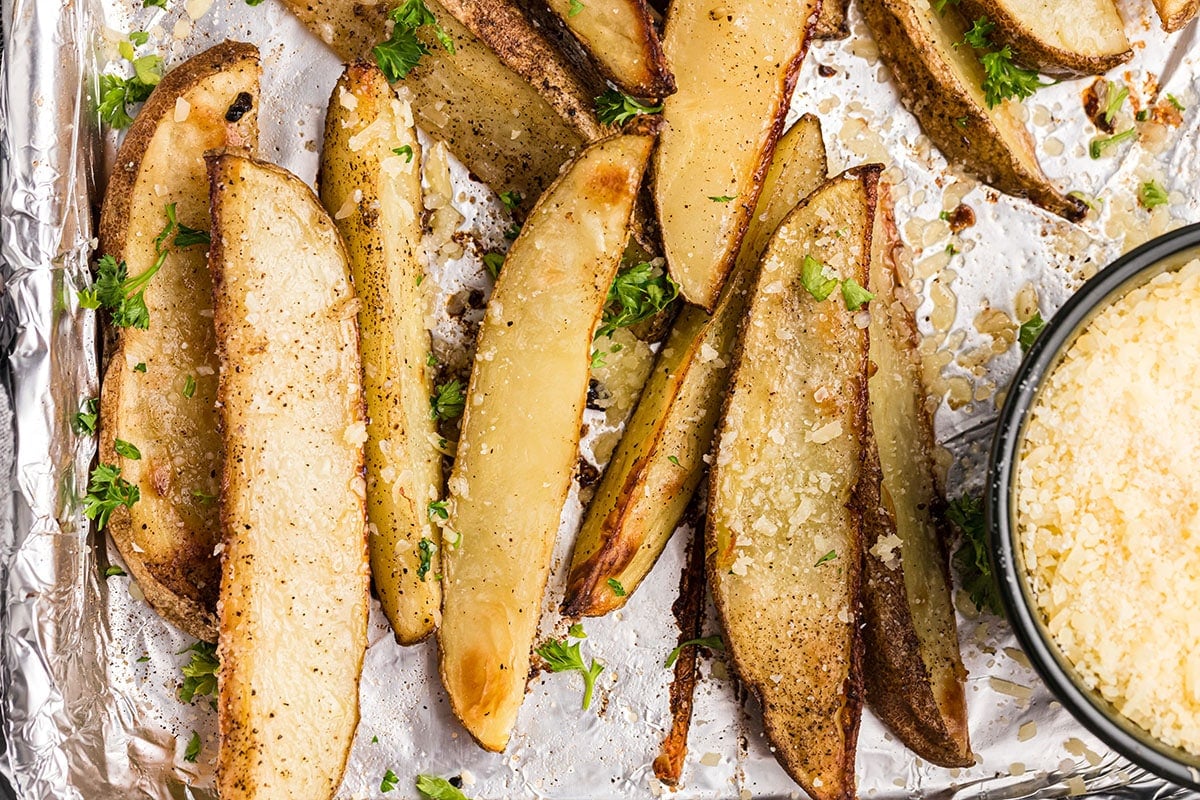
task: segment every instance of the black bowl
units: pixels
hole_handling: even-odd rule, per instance
[[[1059,310],[1030,349],[1015,376],[1000,415],[991,454],[986,495],[986,518],[994,570],[1008,617],[1026,655],[1057,698],[1092,733],[1130,761],[1174,783],[1200,791],[1200,757],[1162,743],[1123,716],[1097,692],[1086,687],[1049,634],[1026,579],[1015,523],[1015,468],[1029,414],[1045,380],[1075,338],[1100,310],[1165,271],[1179,268],[1200,256],[1200,223],[1170,232],[1122,256],[1083,285]]]

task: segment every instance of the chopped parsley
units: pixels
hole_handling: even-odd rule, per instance
[[[397,787],[399,780],[398,776],[390,769],[387,769],[380,783],[380,791],[385,793],[392,791]]]
[[[190,739],[186,747],[184,755],[184,761],[191,763],[195,763],[201,750],[201,741],[198,732],[193,731]]]
[[[453,380],[447,383],[439,385],[435,388],[435,393],[431,398],[431,416],[436,419],[445,420],[453,419],[462,415],[465,408],[465,399],[464,388],[460,380]]]
[[[575,17],[585,9],[585,5],[579,0],[570,0],[570,4],[567,15],[569,17]]]
[[[141,454],[138,448],[134,445],[118,438],[114,442],[114,449],[117,454],[125,458],[132,460],[141,460]]]
[[[837,287],[840,281],[839,277],[826,275],[826,266],[810,255],[806,254],[802,263],[801,272],[801,283],[803,287],[816,301],[821,302],[828,298]]]
[[[499,198],[506,209],[511,212],[516,210],[524,200],[523,196],[516,190],[505,192],[499,194]]]
[[[510,241],[515,240],[519,235],[522,229],[522,225],[514,223],[505,230],[503,234],[506,239]]]
[[[209,494],[200,490],[191,490],[192,497],[202,504],[207,504],[217,499],[217,495]]]
[[[986,538],[983,503],[981,498],[964,495],[950,503],[945,516],[962,535],[962,543],[954,554],[953,561],[963,587],[978,611],[986,608],[999,615],[1003,614],[998,587],[992,573]]]
[[[419,563],[417,571],[417,576],[419,580],[424,581],[431,567],[432,556],[435,545],[429,538],[422,538],[418,543],[418,547]]]
[[[680,461],[676,455],[670,455],[667,460],[672,464],[678,467],[682,468]]]
[[[821,565],[839,558],[836,550],[831,550],[820,558],[815,564],[814,566],[821,566]]]
[[[403,146],[391,149],[395,155],[405,157],[407,163],[411,163],[414,156],[413,148],[409,145],[403,145]]]
[[[144,374],[147,370],[147,366],[145,362],[140,362],[133,367],[133,371]]]
[[[934,9],[940,14],[944,14],[947,7],[951,5],[956,6],[958,5],[959,0],[934,0]]]
[[[1027,352],[1047,325],[1038,310],[1031,317],[1020,325],[1018,333],[1018,339],[1022,352]]]
[[[445,520],[449,519],[449,514],[446,501],[433,501],[428,504],[427,513],[430,520],[440,519]]]
[[[1093,198],[1082,192],[1077,190],[1074,190],[1068,193],[1068,196],[1079,200],[1089,207],[1089,209],[1098,210],[1102,201],[1098,198]]]
[[[875,298],[875,295],[869,292],[859,284],[852,278],[847,278],[841,285],[842,294],[848,310],[855,311]]]
[[[568,636],[579,639],[584,639],[588,637],[581,623],[576,622],[571,625],[568,630]]]
[[[422,0],[407,0],[404,4],[392,10],[389,15],[393,25],[390,38],[371,49],[377,64],[389,82],[394,83],[404,79],[430,51],[416,36],[416,31],[423,26],[429,26],[444,49],[451,54],[455,53],[455,44]]]
[[[1139,203],[1148,210],[1169,203],[1169,196],[1165,189],[1155,181],[1151,180],[1141,185],[1138,193]]]
[[[1092,159],[1100,159],[1105,149],[1131,139],[1136,136],[1136,128],[1132,127],[1126,130],[1108,137],[1101,137],[1092,140],[1089,147],[1089,154]]]
[[[609,289],[601,325],[595,337],[609,336],[618,329],[632,326],[647,320],[664,309],[679,296],[679,287],[665,270],[647,262],[642,262],[618,273]]]
[[[1177,111],[1182,112],[1186,110],[1184,106],[1174,94],[1167,94],[1166,98],[1168,101]]]
[[[104,530],[112,512],[121,505],[130,508],[140,499],[139,488],[120,477],[121,469],[112,465],[99,463],[91,474],[88,493],[84,498],[84,515],[89,519],[96,521],[98,530]]]
[[[116,565],[111,565],[104,570],[104,578],[117,577],[124,577],[128,575],[122,568]]]
[[[144,8],[157,7],[161,8],[166,9],[166,0],[143,0],[142,7]]]
[[[190,399],[194,396],[196,387],[195,378],[190,374],[188,374],[185,379],[184,386],[182,390],[182,394],[185,398]]]
[[[130,33],[128,40],[118,43],[119,55],[132,66],[134,75],[126,77],[111,73],[99,75],[99,102],[96,109],[103,122],[115,129],[123,129],[132,124],[132,117],[129,112],[129,106],[145,101],[163,77],[163,60],[161,56],[153,54],[137,56],[135,48],[148,43],[149,35],[141,30]]]
[[[85,401],[81,410],[72,417],[72,430],[78,435],[91,435],[96,433],[99,415],[98,410],[99,398],[92,398]]]
[[[505,259],[505,254],[496,252],[489,252],[484,255],[482,260],[487,271],[492,276],[493,280],[497,279],[504,263]]]
[[[427,366],[436,366],[440,363],[436,355],[431,352],[427,354],[425,362]]]
[[[594,99],[598,118],[602,124],[620,126],[639,115],[660,113],[664,108],[661,104],[654,106],[647,105],[615,89],[611,89]]]
[[[1104,112],[1104,116],[1105,122],[1111,125],[1116,115],[1124,104],[1129,95],[1129,88],[1112,81],[1108,81],[1106,91],[1106,106]]]
[[[709,196],[708,199],[713,202],[718,203],[729,203],[736,198],[732,196],[723,196]]]
[[[469,800],[466,796],[448,780],[439,776],[419,775],[416,780],[416,788],[424,797],[430,800]]]
[[[598,349],[592,351],[590,359],[589,368],[595,370],[607,366],[605,357],[608,353]]]
[[[1033,95],[1037,89],[1053,84],[1042,82],[1037,71],[1019,67],[1014,63],[1012,49],[1008,46],[997,49],[989,36],[996,26],[985,15],[974,21],[971,29],[966,32],[961,43],[980,51],[978,57],[984,71],[984,77],[981,87],[984,91],[987,105],[990,109],[1009,99],[1021,100]]]
[[[616,597],[624,597],[627,593],[621,582],[620,582],[614,578],[609,578],[606,582],[607,584],[613,592]]]
[[[714,635],[712,636],[689,640],[682,643],[672,650],[668,656],[664,664],[665,668],[670,668],[674,665],[684,649],[690,646],[697,646],[723,652],[725,649],[721,635]]]
[[[590,707],[596,678],[600,675],[604,667],[593,659],[590,665],[585,665],[580,650],[581,643],[567,644],[566,640],[550,640],[534,651],[545,661],[551,672],[579,671],[582,675],[585,685],[581,709],[586,710]]]
[[[178,697],[181,702],[191,703],[195,697],[215,694],[217,687],[216,673],[220,665],[216,653],[216,645],[206,642],[198,641],[180,653],[191,653],[189,662],[182,667],[183,681],[178,690]]]

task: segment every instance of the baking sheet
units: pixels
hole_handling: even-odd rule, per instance
[[[16,419],[13,523],[0,534],[0,585],[4,593],[0,662],[1,769],[22,798],[175,798],[211,796],[216,716],[204,701],[186,707],[175,698],[188,640],[149,612],[129,578],[100,578],[113,553],[89,533],[76,498],[84,494],[95,442],[71,434],[69,418],[97,389],[95,318],[78,307],[74,289],[86,284],[93,206],[116,141],[97,135],[86,88],[129,30],[145,29],[170,66],[228,36],[257,43],[263,53],[262,155],[313,181],[327,96],[340,71],[337,60],[274,0],[252,8],[237,0],[171,0],[168,10],[144,9],[134,0],[4,0],[3,175],[0,184],[0,248],[5,286],[0,315],[11,340],[8,368]],[[1014,317],[1033,292],[1047,317],[1078,283],[1117,254],[1154,234],[1198,219],[1196,26],[1168,39],[1160,32],[1148,1],[1123,2],[1136,60],[1113,73],[1144,106],[1171,92],[1185,107],[1180,125],[1151,130],[1141,141],[1094,162],[1085,151],[1095,132],[1081,111],[1082,80],[1045,88],[1026,104],[1046,172],[1104,203],[1079,226],[987,189],[946,164],[899,103],[855,8],[850,40],[814,44],[802,72],[791,115],[812,111],[821,115],[833,171],[869,160],[884,162],[896,187],[897,219],[911,249],[930,389],[945,399],[936,419],[938,436],[954,454],[950,494],[978,484],[996,406],[1019,359]],[[375,605],[362,689],[362,720],[340,798],[415,797],[412,780],[418,772],[461,776],[469,797],[621,798],[663,794],[650,766],[670,722],[667,694],[672,673],[661,666],[679,634],[670,612],[684,558],[686,531],[675,537],[654,571],[623,611],[586,623],[585,653],[606,663],[592,712],[580,712],[577,675],[534,676],[509,750],[500,756],[478,750],[451,716],[436,674],[434,646],[397,647]],[[936,768],[911,755],[866,712],[859,743],[859,791],[863,797],[1050,797],[1086,793],[1102,796],[1195,797],[1124,764],[1085,732],[1042,688],[1002,621],[958,603],[976,765],[963,771]],[[753,708],[717,657],[703,662],[680,798],[802,797],[773,759]],[[498,244],[497,204],[455,165],[456,202],[468,229],[490,245]],[[564,631],[555,611],[581,506],[574,490],[567,504],[542,624],[545,635]],[[442,312],[466,287],[487,285],[471,252],[431,265]],[[1147,213],[1136,207],[1136,186],[1153,177],[1171,192],[1172,204]],[[955,237],[938,215],[961,201],[975,209],[977,224]],[[443,350],[460,347],[467,331],[443,312],[434,331]],[[203,747],[196,765],[183,762],[184,747],[195,730]],[[389,768],[401,778],[396,791],[383,795],[379,781]]]

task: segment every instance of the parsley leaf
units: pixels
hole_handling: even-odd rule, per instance
[[[138,448],[134,445],[118,438],[114,442],[114,449],[117,454],[125,458],[132,460],[141,460],[141,454]]]
[[[403,146],[391,149],[393,153],[398,156],[402,156],[406,158],[406,163],[411,163],[414,156],[413,148],[409,145],[403,145]]]
[[[992,573],[987,544],[982,499],[964,495],[949,504],[946,517],[962,536],[962,543],[954,555],[953,561],[963,587],[978,610],[986,608],[999,615],[1003,614],[998,587]]]
[[[397,787],[399,780],[398,776],[390,769],[387,769],[381,781],[380,787],[380,791],[385,793],[393,790]]]
[[[98,414],[99,398],[92,398],[84,402],[82,409],[72,417],[72,430],[78,435],[90,435],[95,434],[98,422]]]
[[[505,230],[503,234],[506,239],[510,241],[515,240],[520,234],[522,227],[520,224],[514,223]]]
[[[996,26],[985,15],[974,21],[971,29],[966,32],[961,43],[980,51],[979,59],[985,74],[981,87],[985,93],[985,100],[989,108],[995,107],[1005,100],[1013,98],[1020,100],[1033,95],[1037,89],[1053,84],[1042,82],[1037,71],[1019,67],[1014,63],[1012,50],[1008,45],[997,50],[989,36]]]
[[[190,374],[188,374],[185,379],[184,388],[183,386],[182,393],[183,397],[190,399],[194,396],[196,387],[195,378]]]
[[[142,8],[158,7],[160,8],[167,9],[166,0],[143,0]]]
[[[590,370],[595,370],[607,366],[605,357],[608,353],[598,349],[592,351],[590,359],[589,366]]]
[[[130,508],[140,499],[139,488],[120,477],[121,468],[100,462],[91,474],[88,493],[84,499],[84,513],[87,518],[96,521],[98,530],[104,530],[112,512],[121,505]]]
[[[1104,137],[1093,139],[1089,148],[1089,154],[1092,159],[1100,159],[1104,150],[1111,146],[1119,144],[1136,136],[1136,128],[1132,127],[1126,130],[1108,137]]]
[[[435,544],[428,538],[422,538],[418,543],[419,564],[417,571],[418,580],[424,581],[431,567],[432,556]]]
[[[581,623],[573,623],[568,630],[568,636],[575,638],[582,639],[588,638]]]
[[[725,649],[721,635],[714,635],[708,637],[693,639],[683,642],[671,651],[664,664],[665,668],[670,668],[674,665],[684,649],[689,646],[695,646],[708,648],[708,649],[723,652]]]
[[[465,401],[464,388],[460,380],[453,380],[447,383],[439,385],[435,388],[435,393],[431,398],[431,414],[433,418],[444,420],[452,419],[461,416],[465,408]]]
[[[1020,325],[1018,335],[1019,344],[1023,352],[1027,352],[1036,340],[1046,326],[1046,324],[1038,310],[1027,320]]]
[[[507,191],[499,194],[499,198],[506,209],[511,212],[515,210],[524,200],[523,196],[517,191]]]
[[[104,578],[117,577],[123,577],[128,575],[121,567],[115,565],[111,565],[104,570]]]
[[[618,273],[609,289],[601,325],[594,338],[609,336],[618,329],[632,326],[649,319],[662,310],[678,297],[679,287],[666,271],[647,262],[642,262]]]
[[[494,280],[497,279],[502,268],[505,258],[505,254],[496,252],[489,252],[484,255],[482,259],[485,267]]]
[[[190,739],[187,745],[184,755],[184,761],[191,763],[195,763],[201,750],[201,741],[198,732],[193,731]]]
[[[545,661],[551,672],[578,671],[583,675],[585,686],[581,709],[587,710],[590,706],[596,679],[605,668],[593,659],[590,666],[585,666],[580,650],[580,642],[569,645],[563,640],[550,640],[534,651]]]
[[[447,520],[449,516],[447,505],[447,501],[433,501],[428,504],[427,513],[430,520],[434,520],[438,519]]]
[[[841,287],[843,298],[849,311],[856,311],[875,298],[875,295],[869,292],[852,278],[848,278],[843,282]]]
[[[1186,110],[1185,107],[1175,95],[1167,93],[1166,98],[1168,101],[1177,111],[1182,112]]]
[[[837,550],[831,550],[820,558],[815,564],[814,566],[819,566],[823,564],[834,560],[838,558]]]
[[[821,302],[828,298],[837,287],[840,280],[836,277],[827,277],[825,273],[825,265],[810,255],[805,254],[801,270],[801,282],[803,287],[816,301]]]
[[[1107,100],[1104,115],[1105,122],[1111,124],[1114,118],[1121,108],[1129,95],[1129,88],[1112,81],[1107,81],[1106,96]]]
[[[639,115],[660,113],[663,109],[662,105],[653,106],[647,105],[615,89],[610,89],[603,94],[595,98],[596,110],[599,121],[604,124],[620,126]]]
[[[191,653],[190,661],[181,668],[185,679],[177,691],[180,702],[191,703],[194,697],[215,694],[217,687],[216,674],[219,664],[216,652],[216,645],[206,642],[198,641],[180,653]]]
[[[143,374],[147,372],[147,366],[145,362],[138,362],[133,368],[134,372],[142,373]]]
[[[1156,181],[1152,180],[1144,183],[1140,186],[1138,195],[1140,204],[1148,210],[1169,203],[1169,198],[1168,193]]]
[[[133,122],[128,110],[129,105],[144,102],[163,76],[163,59],[157,55],[135,56],[135,47],[146,44],[149,37],[145,32],[135,31],[117,47],[122,58],[133,66],[134,75],[129,78],[107,72],[99,77],[99,99],[97,111],[103,121],[111,127],[118,129],[127,127]],[[155,2],[144,5],[159,5]],[[165,8],[165,0],[160,7]]]
[[[620,597],[626,596],[627,592],[621,583],[614,578],[609,578],[606,582],[613,592],[615,596]]]
[[[718,203],[728,203],[732,201],[737,198],[731,196],[710,196],[706,198],[713,202]]]
[[[569,17],[575,17],[585,9],[585,5],[579,0],[570,0],[570,4],[567,15]]]
[[[421,794],[430,800],[469,800],[464,794],[446,779],[438,776],[419,775],[416,781],[416,787]]]
[[[422,0],[407,0],[404,4],[392,10],[389,15],[394,24],[390,38],[371,49],[378,65],[389,82],[393,83],[403,79],[416,67],[422,57],[431,52],[416,36],[416,30],[423,26],[431,26],[435,36],[448,53],[455,54],[454,42]]]

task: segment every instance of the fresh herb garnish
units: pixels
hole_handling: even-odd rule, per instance
[[[664,664],[665,668],[670,668],[674,665],[684,649],[689,646],[697,646],[723,652],[725,649],[721,635],[714,635],[712,636],[689,640],[682,643],[672,650],[668,656]]]
[[[392,10],[389,15],[393,25],[390,38],[371,49],[377,64],[389,82],[394,83],[405,78],[430,51],[416,36],[416,31],[423,26],[431,26],[435,36],[447,52],[454,54],[455,48],[453,41],[422,0],[407,0],[404,4]]]
[[[1104,113],[1105,122],[1111,125],[1115,116],[1123,105],[1129,94],[1128,88],[1122,85],[1112,81],[1108,81],[1106,91],[1106,105]]]
[[[801,283],[803,287],[816,301],[821,302],[828,298],[840,283],[840,278],[826,274],[826,267],[819,261],[811,256],[806,254],[802,263],[801,272]]]
[[[381,781],[380,787],[380,791],[385,793],[393,790],[397,787],[399,780],[398,776],[390,769],[387,769]]]
[[[985,101],[990,109],[1009,99],[1021,100],[1033,95],[1037,89],[1053,84],[1042,82],[1037,71],[1019,67],[1014,63],[1012,49],[1008,46],[997,49],[989,36],[996,26],[985,15],[974,21],[971,29],[966,32],[961,43],[976,49],[984,72],[984,78],[981,86],[985,94]]]
[[[219,664],[216,652],[216,645],[206,642],[198,641],[179,653],[192,653],[189,662],[182,667],[183,681],[178,690],[178,697],[181,702],[190,703],[195,697],[214,694],[217,688],[216,674]]]
[[[815,564],[814,566],[820,566],[825,563],[832,561],[838,558],[837,550],[831,550],[820,558]]]
[[[720,203],[729,203],[736,198],[732,196],[723,196],[709,196],[708,199],[713,202]]]
[[[191,494],[193,498],[202,504],[207,504],[217,499],[217,495],[207,493],[200,490],[192,490]]]
[[[182,392],[183,397],[190,399],[194,396],[196,387],[195,378],[190,374],[188,374],[185,379],[184,385]]]
[[[424,775],[419,775],[416,780],[416,787],[422,795],[430,800],[469,800],[461,791],[446,779],[438,776]]]
[[[869,292],[863,287],[853,278],[847,278],[841,285],[842,294],[848,310],[855,311],[875,298],[875,295]]]
[[[461,416],[465,408],[465,401],[464,388],[459,380],[453,380],[447,383],[439,385],[435,388],[435,393],[431,398],[431,414],[434,419],[449,420]]]
[[[433,501],[428,504],[427,513],[430,520],[441,519],[446,521],[449,517],[449,512],[447,506],[447,501]]]
[[[1068,193],[1068,196],[1079,200],[1089,207],[1089,209],[1098,210],[1102,201],[1098,198],[1094,198],[1087,195],[1081,191],[1073,190]]]
[[[167,8],[166,0],[143,0],[142,8],[158,7],[165,9]]]
[[[607,366],[605,358],[607,353],[599,349],[597,349],[592,351],[590,358],[589,369],[594,370]]]
[[[144,374],[147,370],[147,366],[145,362],[139,362],[133,367],[133,371]]]
[[[1169,203],[1169,196],[1165,189],[1155,181],[1152,180],[1144,183],[1140,186],[1138,195],[1140,204],[1148,210]]]
[[[570,5],[568,11],[568,17],[575,17],[585,9],[585,5],[579,0],[570,0]]]
[[[112,465],[99,463],[91,474],[88,492],[84,499],[84,513],[87,518],[96,521],[98,530],[104,530],[112,512],[121,505],[130,508],[140,499],[139,488],[120,477],[121,469]]]
[[[1182,112],[1186,110],[1184,105],[1178,99],[1174,94],[1167,94],[1166,98],[1168,101],[1177,111]]]
[[[953,560],[963,587],[978,610],[986,608],[999,615],[1003,614],[998,587],[992,573],[986,538],[983,503],[979,497],[964,495],[950,503],[945,516],[962,535],[962,543],[954,555]]]
[[[505,257],[504,253],[490,252],[484,255],[482,259],[485,267],[494,280],[497,279],[504,263]]]
[[[949,5],[957,6],[959,1],[960,0],[934,0],[934,8],[939,14],[943,14]]]
[[[1101,158],[1103,151],[1109,147],[1119,144],[1136,136],[1136,128],[1132,127],[1126,130],[1108,137],[1101,137],[1092,140],[1089,147],[1089,154],[1092,159],[1097,159]]]
[[[523,196],[519,192],[514,190],[514,191],[503,192],[499,194],[499,198],[506,209],[511,212],[516,210],[524,200]]]
[[[666,271],[647,262],[641,262],[619,273],[609,288],[601,325],[595,337],[609,336],[618,329],[632,326],[649,319],[662,310],[678,297],[679,287]]]
[[[138,448],[134,445],[118,438],[114,442],[114,449],[117,454],[125,458],[132,460],[141,460],[141,454]]]
[[[418,543],[419,564],[417,571],[417,576],[419,580],[424,581],[431,567],[431,561],[434,548],[434,543],[427,538],[422,538]]]
[[[115,565],[111,565],[104,570],[104,578],[117,577],[123,577],[128,575],[121,567]]]
[[[163,77],[163,57],[153,54],[137,56],[134,48],[145,44],[149,37],[145,32],[135,31],[129,35],[128,40],[119,43],[118,50],[122,58],[132,65],[134,74],[130,78],[106,72],[99,77],[99,101],[97,110],[102,120],[112,128],[122,129],[127,127],[133,122],[128,107],[133,104],[144,102]]]
[[[565,640],[550,640],[534,651],[545,661],[551,672],[577,671],[582,674],[585,686],[581,709],[587,710],[590,706],[596,678],[600,675],[605,667],[593,660],[589,666],[585,666],[580,650],[580,642],[569,645]]]
[[[82,409],[72,417],[72,430],[78,435],[91,435],[96,432],[99,414],[98,415],[99,398],[92,398],[84,402]]]
[[[568,630],[568,636],[575,638],[582,639],[588,638],[581,623],[576,622],[571,625]]]
[[[414,156],[413,148],[409,145],[403,145],[403,146],[391,149],[395,155],[405,157],[407,163],[411,163]]]
[[[664,108],[661,104],[654,106],[647,105],[615,89],[611,89],[594,99],[598,118],[602,124],[621,126],[631,119],[639,115],[660,113]]]
[[[1043,319],[1039,311],[1035,311],[1031,317],[1020,325],[1018,333],[1018,339],[1022,352],[1027,352],[1047,325]]]
[[[515,240],[519,235],[522,229],[522,225],[514,223],[507,228],[506,228],[503,234],[506,239],[510,241]]]
[[[674,465],[678,467],[682,468],[680,461],[677,456],[673,455],[668,456],[668,461]]]
[[[621,582],[614,578],[609,578],[606,582],[615,596],[620,597],[626,596],[626,591]]]
[[[195,763],[201,750],[201,741],[198,732],[193,731],[184,753],[184,761],[191,763]]]

